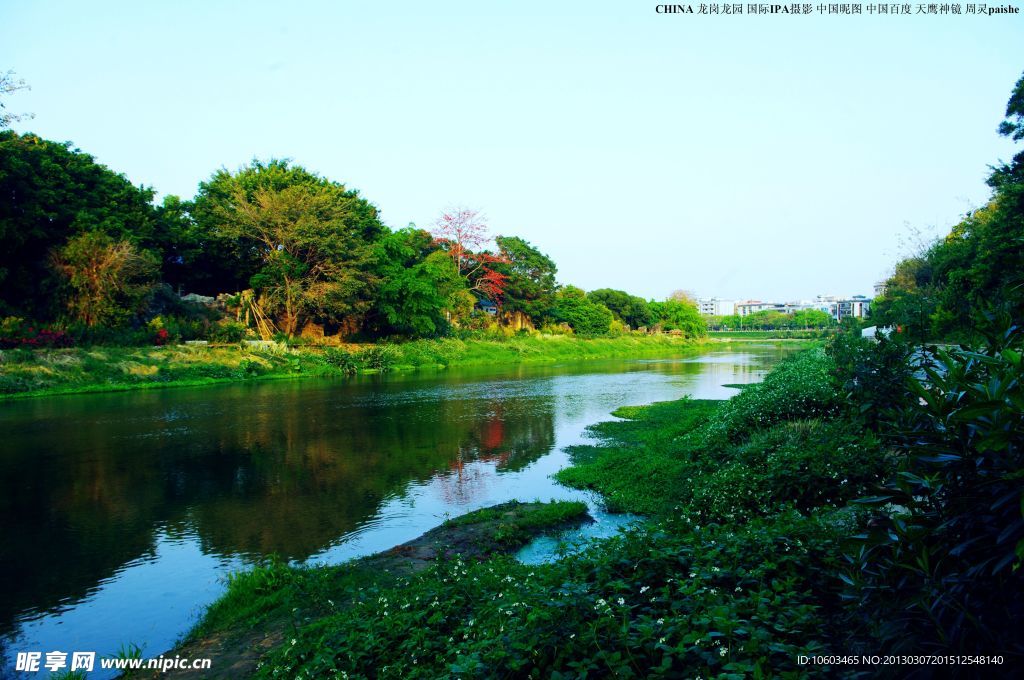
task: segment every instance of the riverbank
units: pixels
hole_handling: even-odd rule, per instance
[[[0,400],[53,395],[196,386],[250,380],[313,377],[344,377],[352,375],[396,371],[434,370],[464,366],[554,362],[633,357],[670,357],[685,354],[705,341],[668,336],[625,335],[607,338],[579,338],[563,335],[537,335],[503,339],[440,339],[391,344],[355,345],[340,347],[289,347],[273,344],[266,346],[218,346],[184,345],[149,347],[100,347],[40,350],[0,350]]]
[[[843,396],[831,377],[836,365],[820,350],[811,350],[783,363],[763,381],[725,402],[683,400],[617,410],[620,420],[594,426],[595,444],[571,448],[573,465],[557,475],[565,483],[602,492],[612,508],[645,514],[648,524],[550,564],[527,566],[506,555],[438,562],[394,585],[361,578],[344,566],[315,571],[326,585],[305,592],[324,611],[338,602],[356,603],[315,619],[293,622],[287,639],[263,649],[255,677],[341,676],[418,677],[514,675],[528,672],[649,676],[737,674],[768,676],[789,671],[828,675],[828,667],[799,667],[797,657],[836,649],[836,641],[857,642],[843,630],[844,612],[836,576],[843,541],[864,522],[864,513],[847,503],[863,494],[885,474],[884,449],[876,438],[839,417]],[[222,615],[230,601],[256,602],[283,597],[287,587],[271,584],[254,596],[244,575],[196,628],[199,637],[213,625],[244,631],[246,618]],[[309,572],[285,569],[281,583]]]
[[[174,652],[185,658],[212,658],[211,668],[200,672],[176,671],[159,677],[247,678],[260,669],[260,658],[269,650],[290,647],[285,634],[299,626],[324,626],[347,611],[367,606],[381,606],[388,617],[388,596],[380,594],[408,586],[410,576],[432,569],[450,570],[457,579],[468,565],[501,554],[509,554],[543,533],[592,522],[584,502],[504,503],[454,518],[412,541],[375,555],[334,567],[292,568],[275,561],[231,578],[228,593],[209,608],[202,621]],[[416,604],[418,614],[439,603],[425,600]]]

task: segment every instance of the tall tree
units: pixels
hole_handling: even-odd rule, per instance
[[[537,324],[549,316],[554,303],[555,292],[557,287],[556,277],[557,267],[553,260],[522,238],[511,236],[498,236],[496,241],[502,261],[493,267],[507,278],[504,288],[503,309],[508,312],[521,312]]]
[[[376,245],[376,273],[381,282],[376,296],[372,317],[372,323],[376,332],[383,335],[398,334],[416,337],[434,336],[444,333],[448,327],[447,314],[457,305],[459,294],[465,295],[464,280],[458,273],[450,257],[439,250],[429,232],[411,227],[385,235]]]
[[[240,276],[255,268],[248,281],[261,296],[266,309],[277,315],[282,329],[291,336],[301,329],[303,321],[311,318],[331,322],[362,315],[370,308],[374,282],[372,245],[384,231],[375,207],[359,196],[357,192],[283,161],[273,160],[266,164],[256,161],[234,174],[221,171],[201,187],[196,202],[197,223],[211,229],[213,242],[234,242]]]
[[[435,223],[433,234],[438,244],[451,258],[459,275],[465,279],[468,290],[496,302],[500,302],[504,292],[506,277],[496,266],[504,263],[503,257],[492,253],[485,248],[491,241],[485,217],[478,211],[466,208],[456,208],[444,212]]]
[[[63,281],[61,297],[71,318],[88,326],[105,325],[112,326],[125,322],[139,309],[151,290],[159,269],[158,260],[153,254],[139,251],[130,241],[114,239],[100,232],[86,232],[73,237],[62,247],[54,252],[51,262]]]
[[[642,298],[628,294],[624,291],[606,288],[591,291],[586,295],[594,301],[604,305],[621,321],[634,329],[650,325],[655,321],[647,301]]]
[[[588,298],[582,289],[570,285],[560,290],[557,296],[552,314],[556,321],[567,323],[577,334],[586,335],[603,335],[609,331],[613,317],[611,311],[606,307]]]
[[[105,233],[114,239],[129,241],[139,249],[159,252],[162,248],[156,211],[152,204],[153,190],[135,186],[123,176],[110,170],[70,144],[44,140],[32,134],[19,135],[11,131],[0,131],[0,243],[0,313],[45,318],[52,314],[57,281],[50,266],[50,253],[76,235],[94,231]]]

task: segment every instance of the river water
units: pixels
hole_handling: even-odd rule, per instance
[[[507,500],[582,499],[599,521],[589,534],[613,533],[623,519],[604,513],[596,496],[557,485],[549,476],[569,463],[563,447],[585,441],[587,425],[607,419],[614,408],[683,397],[725,399],[736,392],[724,384],[755,382],[792,348],[769,344],[712,345],[685,357],[661,360],[627,360],[468,369],[335,380],[273,381],[200,388],[59,397],[0,403],[0,678],[13,673],[16,652],[89,651],[108,656],[129,643],[141,646],[144,657],[158,657],[194,624],[202,609],[224,591],[224,576],[271,554],[297,562],[334,563],[380,551],[413,538],[453,516]]]

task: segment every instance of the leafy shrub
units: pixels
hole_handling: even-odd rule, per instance
[[[709,471],[696,476],[687,499],[687,505],[705,521],[738,521],[746,517],[769,514],[791,507],[806,514],[821,506],[839,507],[861,496],[881,481],[887,469],[882,443],[875,434],[859,432],[845,421],[825,422],[811,420],[784,422],[752,435],[749,440],[731,450],[724,461],[716,454],[717,464],[709,457],[698,463]]]
[[[351,352],[338,348],[328,347],[324,349],[321,357],[324,363],[347,374],[355,374],[358,368],[358,363],[355,356]]]
[[[387,372],[394,366],[398,353],[396,349],[393,345],[382,344],[369,347],[361,351],[357,356],[359,361],[367,368],[381,372]]]
[[[911,360],[912,348],[904,342],[880,337],[877,342],[849,333],[842,333],[833,337],[826,347],[826,352],[834,363],[833,379],[838,389],[847,396],[849,411],[852,416],[876,430],[894,409],[905,403],[908,398],[907,381],[912,372]]]
[[[74,342],[71,336],[63,331],[39,326],[17,317],[8,317],[0,321],[0,349],[9,349],[64,348],[73,346]]]
[[[699,447],[721,447],[730,442],[740,442],[757,429],[765,429],[779,422],[817,417],[832,417],[840,412],[842,399],[833,379],[834,363],[821,349],[813,349],[784,360],[759,383],[750,386],[724,404],[717,417],[700,434],[703,440],[695,444]]]
[[[847,597],[856,604],[855,622],[890,648],[958,650],[1021,650],[1024,646],[1020,623],[1024,618],[1024,501],[1021,482],[1024,477],[1024,365],[1020,330],[1012,326],[1001,335],[990,337],[982,350],[928,350],[924,376],[910,378],[907,385],[914,397],[896,412],[890,425],[900,456],[898,472],[876,494],[861,501],[882,510],[871,532],[862,537],[860,549],[849,557]]]
[[[244,324],[232,321],[227,321],[211,326],[207,337],[211,342],[229,344],[241,342],[248,335],[248,329]]]

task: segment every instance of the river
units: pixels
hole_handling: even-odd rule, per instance
[[[607,419],[616,407],[683,397],[725,399],[736,392],[724,384],[753,382],[794,348],[768,344],[711,345],[682,358],[509,366],[330,380],[271,381],[199,388],[58,397],[0,403],[0,659],[0,678],[13,673],[16,652],[89,651],[108,656],[129,643],[142,647],[144,657],[159,656],[193,625],[205,606],[223,592],[225,576],[271,554],[296,562],[337,563],[406,542],[453,516],[507,500],[586,499],[599,523],[590,533],[612,533],[623,521],[604,512],[594,495],[559,486],[549,476],[569,463],[562,447],[586,441],[586,426]]]

